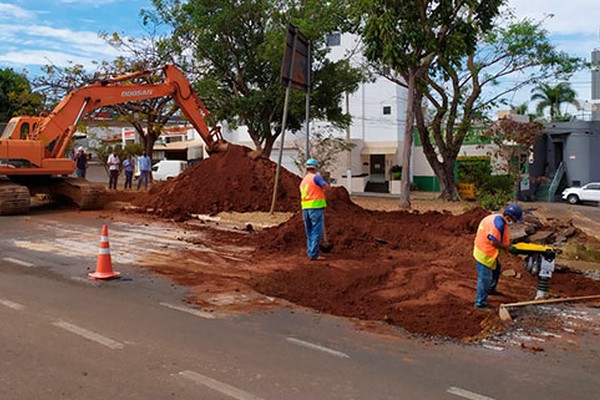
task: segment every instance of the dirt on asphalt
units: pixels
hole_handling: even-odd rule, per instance
[[[472,244],[479,221],[488,213],[478,207],[457,216],[447,211],[410,212],[402,211],[375,211],[364,209],[353,202],[344,188],[336,187],[327,190],[326,228],[334,249],[321,261],[309,261],[305,253],[305,235],[299,207],[298,176],[284,170],[277,210],[295,212],[289,220],[275,227],[262,229],[247,225],[232,229],[189,221],[185,229],[196,229],[205,232],[203,240],[191,244],[190,251],[168,264],[152,267],[179,283],[193,288],[190,300],[204,307],[213,307],[217,297],[223,295],[261,298],[257,293],[330,314],[400,327],[412,333],[461,339],[479,337],[489,324],[490,313],[473,309],[477,276],[472,254]],[[268,211],[276,165],[264,157],[251,158],[249,149],[232,146],[225,154],[216,154],[194,166],[172,181],[155,186],[147,193],[134,199],[133,204],[144,210],[180,221],[194,214],[216,214],[223,211]],[[500,258],[504,270],[514,270],[514,274],[502,277],[498,289],[504,294],[490,297],[490,306],[531,299],[536,287],[536,279],[524,271],[521,258],[504,253]],[[558,270],[550,281],[551,292],[559,297],[600,293],[600,283],[568,269]],[[208,253],[206,247],[216,250]],[[204,247],[196,251],[193,246]]]

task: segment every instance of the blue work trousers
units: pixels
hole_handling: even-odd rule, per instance
[[[138,191],[140,188],[143,180],[144,182],[144,186],[147,190],[149,175],[150,171],[142,171],[144,170],[140,171],[140,174],[137,187]]]
[[[490,291],[495,291],[499,279],[501,268],[500,263],[496,259],[496,268],[493,270],[481,263],[477,262],[478,277],[477,284],[477,293],[475,303],[475,307],[487,307],[488,303],[487,298]]]
[[[316,259],[319,255],[319,244],[323,231],[323,222],[324,208],[320,208],[316,209],[303,209],[302,213],[307,240],[307,254],[309,258]]]

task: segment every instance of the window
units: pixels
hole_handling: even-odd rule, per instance
[[[384,106],[383,109],[383,115],[391,115],[391,106]]]
[[[339,33],[333,33],[325,36],[327,46],[333,47],[334,46],[340,46],[341,44],[341,34]]]
[[[29,132],[29,123],[24,123],[21,125],[20,134],[20,139],[22,140],[26,140],[28,136]]]

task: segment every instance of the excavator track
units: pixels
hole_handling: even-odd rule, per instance
[[[105,188],[102,184],[93,183],[81,178],[61,178],[60,181],[50,187],[50,193],[53,197],[60,198],[66,198],[78,206],[82,210],[91,210],[103,208],[105,201]]]
[[[9,181],[0,180],[0,215],[12,215],[28,213],[30,208],[30,193],[27,187]]]

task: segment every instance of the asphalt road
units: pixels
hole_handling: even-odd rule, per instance
[[[124,279],[101,283],[88,280],[85,275],[94,268],[101,218],[83,213],[41,210],[34,210],[31,215],[0,218],[0,388],[0,399],[235,399],[239,400],[354,399],[382,400],[387,399],[599,399],[600,354],[597,331],[582,336],[566,351],[563,343],[547,343],[545,352],[528,352],[516,345],[504,347],[451,343],[412,338],[400,332],[395,335],[374,334],[358,329],[348,321],[304,311],[285,309],[246,315],[211,313],[189,307],[184,301],[185,290],[136,266],[142,254],[151,255],[157,245],[170,250],[186,245],[173,238],[182,233],[161,224],[121,224],[111,220],[111,246]]]

